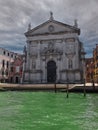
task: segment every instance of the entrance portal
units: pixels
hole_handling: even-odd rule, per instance
[[[47,82],[52,83],[54,83],[56,80],[56,63],[53,61],[49,61],[47,64]]]

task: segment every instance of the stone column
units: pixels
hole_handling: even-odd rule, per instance
[[[65,69],[66,65],[66,61],[65,63],[66,60],[65,57],[66,59],[65,54],[65,42],[63,38],[62,49],[63,53],[62,58],[62,69]]]
[[[39,71],[40,67],[40,41],[38,41],[38,47],[37,52],[38,50],[37,55],[38,53],[37,62],[37,68]]]
[[[37,44],[37,64],[36,68],[37,70],[41,70],[41,61],[40,57],[41,59],[40,52],[40,41],[38,41]],[[37,72],[37,81],[38,79],[40,83],[41,81],[41,77],[42,79],[40,71],[38,74]]]
[[[42,78],[42,82],[45,83],[46,83],[46,77],[47,79],[46,70],[46,66],[45,57],[43,57],[42,66],[43,73]]]
[[[57,71],[56,69],[57,73],[57,82],[60,81],[60,57],[58,55],[57,62]]]
[[[31,42],[29,40],[28,45],[28,80],[30,84],[30,72],[31,68],[30,63],[30,46]]]

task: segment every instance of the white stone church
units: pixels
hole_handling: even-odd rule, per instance
[[[66,82],[73,83],[81,83],[83,80],[83,58],[85,54],[84,52],[83,45],[80,41],[79,38],[80,33],[80,29],[78,27],[76,19],[73,26],[54,20],[53,15],[53,14],[51,11],[49,20],[36,27],[32,29],[31,30],[31,26],[29,23],[28,30],[25,34],[27,41],[27,46],[26,46],[24,51],[25,55],[24,69],[23,80],[24,83],[55,83],[53,82],[60,83],[68,83]]]

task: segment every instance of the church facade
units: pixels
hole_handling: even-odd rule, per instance
[[[28,26],[28,30],[25,34],[27,40],[27,44],[24,50],[25,56],[24,69],[23,78],[23,82],[26,83],[55,83],[53,82],[60,83],[68,83],[66,82],[73,83],[81,83],[83,80],[83,62],[82,57],[84,57],[84,53],[83,44],[80,42],[79,37],[80,33],[80,29],[78,27],[77,22],[76,20],[73,26],[62,23],[58,21],[54,20],[52,12],[50,15],[50,19],[47,21],[36,27],[32,29],[31,30],[31,25]]]

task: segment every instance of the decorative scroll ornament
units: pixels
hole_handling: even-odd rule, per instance
[[[66,48],[66,53],[65,53],[68,59],[72,59],[74,57],[75,53],[75,46],[72,44],[68,44]]]
[[[54,26],[52,25],[51,24],[48,28],[49,32],[53,32],[54,30]]]

